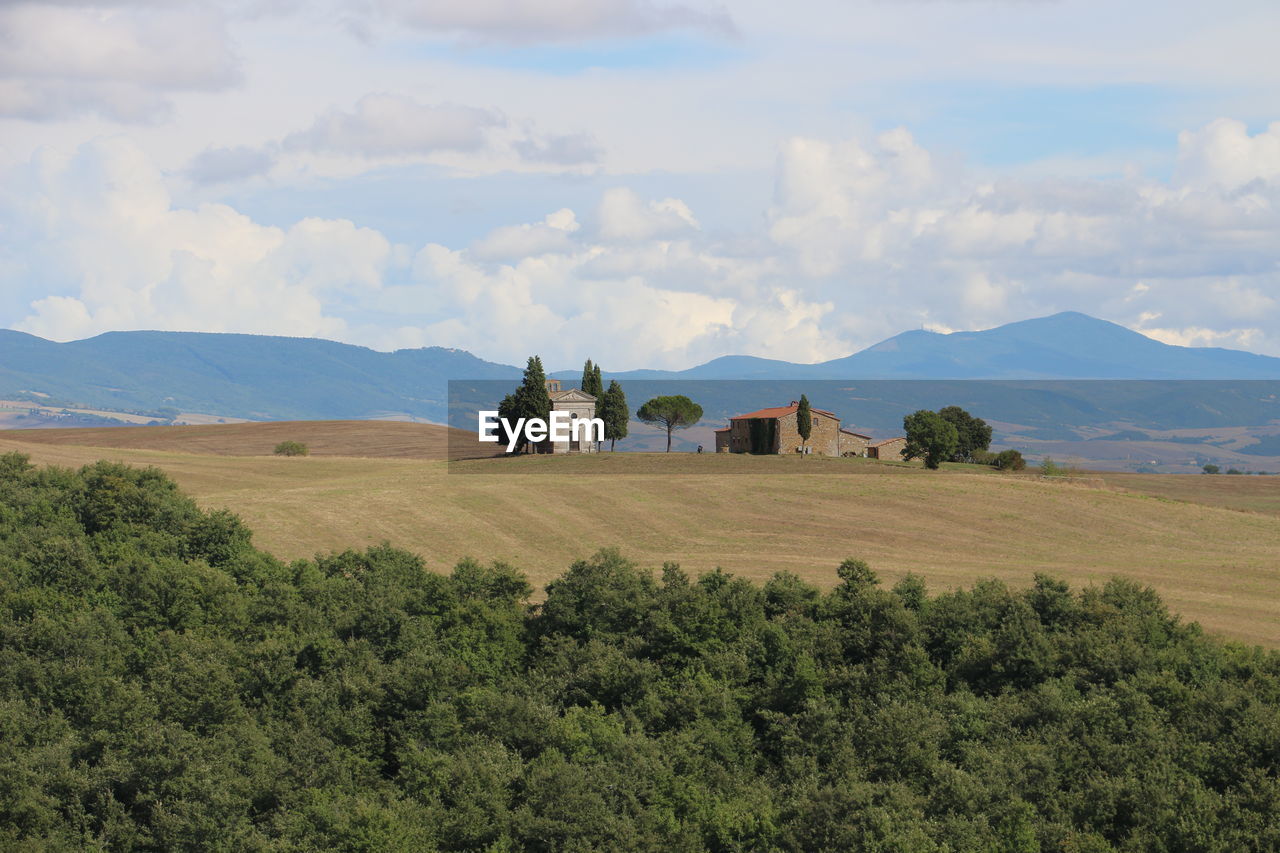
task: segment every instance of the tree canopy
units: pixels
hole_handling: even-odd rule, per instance
[[[952,462],[973,462],[975,453],[988,450],[992,439],[992,429],[983,419],[975,417],[961,407],[952,405],[942,408],[937,413],[956,428],[958,439],[956,448],[950,457]]]
[[[81,469],[37,468],[11,453],[0,458],[0,840],[3,849],[187,850],[818,850],[941,851],[1280,850],[1280,653],[1219,641],[1170,615],[1154,591],[1121,579],[1078,590],[1045,575],[1015,589],[993,580],[934,595],[910,574],[888,589],[862,560],[832,558],[827,592],[786,571],[760,585],[718,570],[693,577],[672,562],[651,573],[610,549],[572,563],[534,607],[525,576],[509,565],[462,560],[447,575],[429,571],[420,558],[387,545],[284,563],[255,548],[245,524],[225,511],[203,511],[161,472],[102,462]]]
[[[546,376],[540,357],[535,355],[529,358],[519,387],[500,402],[498,408],[499,418],[514,424],[519,419],[539,418],[545,421],[550,417],[551,401],[546,385]],[[516,451],[521,452],[528,450],[526,437],[521,433],[517,440]],[[510,437],[503,426],[503,444],[507,443]]]
[[[670,452],[673,431],[677,429],[685,429],[697,423],[703,415],[703,408],[686,396],[681,395],[655,397],[643,404],[637,412],[637,418],[644,423],[655,425],[665,429],[667,437],[666,451]]]
[[[946,461],[954,455],[959,444],[959,435],[955,426],[936,412],[928,410],[920,410],[903,418],[906,443],[903,454],[904,459],[922,458],[926,468],[938,469],[942,461]]]

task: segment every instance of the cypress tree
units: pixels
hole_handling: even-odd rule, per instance
[[[615,380],[611,380],[610,386],[604,395],[602,416],[605,426],[605,438],[611,441],[611,452],[616,449],[616,440],[627,437],[628,431],[629,414],[626,398],[621,385]]]
[[[529,358],[523,377],[521,386],[516,393],[518,404],[518,416],[526,418],[538,418],[544,420],[550,420],[551,402],[546,385],[546,376],[540,357],[535,355]]]
[[[803,443],[807,446],[812,430],[812,416],[810,404],[806,396],[802,394],[798,405],[797,414],[797,428]]]
[[[595,380],[595,371],[592,360],[588,358],[585,362],[579,387],[585,393],[591,394],[594,396],[598,396],[593,390],[593,384]]]
[[[593,374],[593,389],[591,393],[596,397],[595,408],[595,418],[604,419],[605,400],[605,389],[603,384],[601,370],[598,363],[594,365]],[[597,452],[602,448],[602,442],[597,442]]]

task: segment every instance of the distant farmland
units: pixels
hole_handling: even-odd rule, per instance
[[[445,570],[462,556],[505,560],[523,569],[538,586],[561,573],[571,561],[610,544],[651,567],[672,559],[694,572],[716,568],[757,579],[788,569],[826,587],[835,582],[834,566],[846,555],[864,558],[888,581],[914,571],[939,590],[994,576],[1021,585],[1041,570],[1081,585],[1121,574],[1155,586],[1173,609],[1227,636],[1280,647],[1280,477],[1109,475],[1059,483],[962,467],[938,472],[865,460],[677,454],[605,454],[599,457],[488,459],[445,463],[446,428],[391,422],[316,422],[0,433],[0,450],[22,450],[38,461],[74,466],[103,457],[164,468],[206,506],[231,508],[255,529],[258,544],[285,559],[387,541],[422,554],[433,569]],[[269,456],[275,444],[288,438],[308,443],[314,456],[288,459]],[[113,441],[113,448],[80,444]]]
[[[51,430],[25,430],[0,432],[0,438],[50,445],[152,450],[225,456],[253,456],[270,455],[277,444],[287,440],[301,441],[307,445],[311,455],[434,460],[448,459],[451,442],[455,457],[488,456],[494,453],[494,445],[480,444],[472,434],[439,425],[377,420],[371,421],[289,421],[187,426],[115,427]]]

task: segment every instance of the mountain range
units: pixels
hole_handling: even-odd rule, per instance
[[[1280,379],[1280,358],[1221,348],[1184,347],[1165,344],[1119,325],[1076,312],[1064,312],[1050,316],[1017,322],[982,331],[965,331],[946,334],[923,330],[907,331],[848,356],[814,364],[802,364],[745,356],[727,356],[681,371],[638,370],[616,374],[616,378],[678,379],[1114,379]]]
[[[463,350],[431,347],[387,353],[325,340],[230,334],[140,331],[108,333],[84,340],[58,343],[16,331],[0,330],[0,399],[46,405],[150,413],[164,420],[181,411],[255,420],[402,417],[444,422],[448,380],[514,380],[522,368],[485,361]],[[638,370],[605,374],[621,380],[820,379],[987,379],[991,380],[1102,379],[1280,379],[1280,359],[1229,349],[1170,346],[1118,325],[1073,311],[974,332],[907,331],[851,355],[811,365],[745,356],[726,356],[682,371]],[[576,381],[581,371],[570,369],[551,374]]]

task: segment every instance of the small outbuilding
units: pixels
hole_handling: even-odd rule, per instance
[[[871,436],[855,432],[841,427],[839,431],[839,448],[841,456],[847,456],[863,457],[867,456],[867,449],[872,440]]]
[[[896,437],[868,444],[866,455],[872,459],[902,461],[906,443],[905,437]]]

